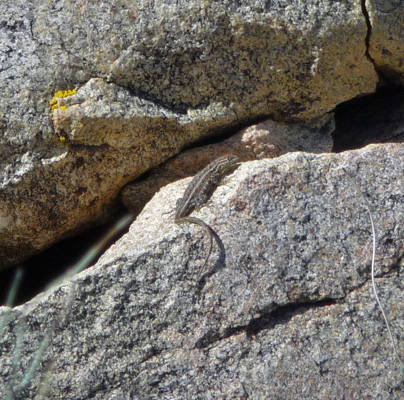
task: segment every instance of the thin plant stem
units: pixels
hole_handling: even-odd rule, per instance
[[[395,356],[399,364],[400,364],[402,373],[404,374],[404,364],[399,354],[386,314],[382,305],[378,294],[377,287],[375,279],[375,267],[376,245],[376,231],[373,217],[370,205],[367,199],[364,195],[355,181],[346,170],[342,166],[342,169],[355,188],[359,193],[364,200],[366,209],[368,213],[370,219],[372,232],[372,241],[373,249],[372,253],[371,272],[372,285],[374,294],[379,308],[381,312],[385,322]]]
[[[12,284],[11,288],[9,290],[8,295],[6,301],[6,306],[11,308],[14,304],[16,295],[18,291],[22,278],[23,274],[22,272],[22,268],[18,268],[16,271]]]

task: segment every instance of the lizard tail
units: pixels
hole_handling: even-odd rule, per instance
[[[202,277],[205,272],[205,268],[207,264],[211,254],[212,250],[212,246],[213,240],[212,242],[213,235],[211,231],[211,228],[207,225],[206,224],[205,230],[207,233],[209,238],[209,242],[207,255],[205,259],[204,263],[201,268],[198,277],[198,279]]]
[[[209,240],[207,255],[199,273],[199,278],[202,276],[205,271],[205,268],[207,264],[211,254],[212,250],[213,239],[213,235],[211,229],[206,223],[201,220],[197,218],[192,217],[188,217],[184,219],[180,222],[185,222],[192,223],[198,225],[203,228],[208,236]]]

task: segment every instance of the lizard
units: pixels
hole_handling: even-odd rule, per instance
[[[210,257],[212,249],[212,241],[213,235],[210,227],[205,222],[198,218],[189,216],[193,210],[202,207],[206,202],[213,188],[219,184],[220,180],[223,176],[239,159],[233,155],[228,155],[220,157],[212,162],[197,174],[194,177],[190,182],[184,192],[183,197],[177,200],[174,220],[176,224],[191,223],[197,224],[204,229],[209,238],[209,245],[207,255],[201,269],[202,272]]]

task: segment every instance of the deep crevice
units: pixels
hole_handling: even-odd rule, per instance
[[[370,54],[369,50],[370,46],[370,38],[372,31],[372,26],[370,20],[369,14],[366,7],[366,0],[361,0],[361,4],[362,12],[365,18],[367,29],[367,34],[365,38],[365,42],[366,48],[365,53],[367,57],[372,63],[374,66],[375,64],[374,60]]]
[[[373,94],[356,98],[345,102],[338,105],[335,110],[335,130],[332,135],[334,140],[333,152],[339,152],[361,148],[372,143],[404,142],[404,87],[396,85],[387,85],[380,88]]]
[[[265,114],[266,115],[260,115],[253,117],[248,118],[240,119],[227,125],[223,127],[217,127],[212,129],[204,136],[197,140],[182,148],[182,151],[184,151],[204,146],[221,142],[233,136],[238,132],[245,128],[258,124],[272,118],[274,116]]]
[[[2,296],[0,300],[0,306],[4,304],[18,266],[22,269],[22,277],[21,284],[17,293],[14,306],[20,305],[30,300],[43,290],[47,286],[56,279],[60,278],[66,271],[78,262],[95,243],[106,235],[112,225],[124,215],[127,214],[127,210],[123,208],[118,209],[112,219],[90,230],[63,240],[54,244],[47,249],[23,262],[17,266],[4,270],[0,272],[0,292]],[[128,231],[129,227],[127,227],[107,243],[91,265],[95,264],[97,260],[111,245]]]

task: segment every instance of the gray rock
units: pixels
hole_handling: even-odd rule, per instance
[[[175,154],[195,140],[265,116],[285,121],[306,122],[324,115],[341,102],[375,90],[378,79],[370,60],[364,56],[367,27],[359,2],[299,1],[288,7],[281,1],[263,3],[257,0],[200,2],[195,0],[183,2],[163,1],[98,1],[93,3],[68,0],[56,3],[3,0],[0,4],[0,187],[0,268],[17,262],[61,239],[107,217],[120,190],[126,183]],[[69,98],[59,99],[53,112],[49,104],[56,92],[75,88],[78,92]]]
[[[78,399],[224,399],[402,399],[404,386],[399,366],[393,356],[388,336],[371,288],[370,265],[372,248],[369,218],[360,193],[340,168],[346,168],[370,203],[377,228],[376,282],[401,353],[403,348],[400,339],[404,324],[401,305],[404,297],[400,273],[404,257],[404,196],[403,177],[404,144],[371,145],[361,150],[338,154],[293,153],[274,159],[243,163],[231,176],[227,176],[204,207],[194,214],[212,226],[217,235],[217,242],[207,275],[198,281],[199,269],[204,260],[207,239],[199,227],[176,226],[170,213],[189,179],[169,185],[161,190],[145,208],[128,233],[106,252],[95,267],[83,272],[65,284],[12,311],[1,338],[0,395],[4,398],[10,379],[19,321],[24,321],[22,354],[13,383],[19,383],[43,336],[51,331],[52,338],[40,368],[20,398],[36,398],[39,382],[46,382],[49,398]]]

